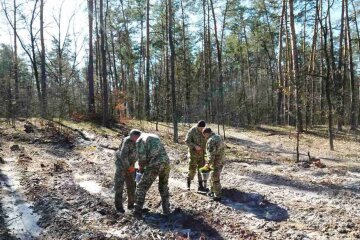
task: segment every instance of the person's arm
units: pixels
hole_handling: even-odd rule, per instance
[[[191,149],[195,149],[196,145],[197,144],[194,144],[193,140],[193,136],[192,136],[193,134],[191,129],[189,132],[188,130],[185,140],[186,145]]]
[[[210,139],[209,139],[206,145],[206,154],[208,159],[207,160],[207,164],[211,166],[212,165],[213,165],[215,159],[216,147],[216,142],[214,140]]]

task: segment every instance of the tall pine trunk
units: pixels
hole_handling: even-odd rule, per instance
[[[146,67],[145,74],[145,107],[146,119],[150,121],[150,19],[149,14],[150,8],[150,0],[147,0],[146,5],[146,64],[145,69]]]
[[[283,74],[282,61],[283,46],[282,42],[283,34],[283,27],[285,15],[286,5],[286,0],[282,0],[282,11],[280,19],[279,39],[278,40],[278,61],[277,65],[278,69],[278,76],[277,103],[277,124],[281,124],[282,120],[282,105],[284,88],[283,84],[284,80]]]
[[[15,85],[15,97],[14,114],[14,118],[16,118],[17,113],[18,115],[19,107],[19,81],[18,66],[17,39],[17,5],[16,0],[13,1],[14,7],[14,30],[13,28],[14,34],[13,38],[14,44],[14,57],[13,70]]]
[[[40,59],[41,79],[40,83],[41,87],[41,117],[46,118],[47,116],[47,93],[46,72],[46,67],[45,50],[44,29],[44,0],[40,0],[40,38],[41,46]]]
[[[218,126],[221,124],[223,125],[223,133],[225,137],[224,124],[224,100],[223,81],[222,60],[222,54],[220,44],[218,37],[216,18],[214,9],[213,2],[214,1],[210,0],[210,3],[213,17],[214,27],[214,31],[216,46],[217,52],[218,72],[218,84],[217,89],[218,87],[217,106],[217,115],[216,113],[217,118]],[[219,134],[220,132],[219,126],[218,129]]]
[[[102,94],[103,98],[103,105],[102,124],[107,127],[109,123],[109,119],[108,115],[109,111],[108,106],[108,91],[107,70],[106,54],[105,41],[106,41],[105,34],[105,23],[104,12],[103,1],[105,0],[100,0],[100,4],[99,8],[100,14],[100,44],[101,64],[101,70],[103,90]]]
[[[172,106],[173,130],[174,129],[173,141],[176,143],[178,142],[178,127],[177,114],[176,93],[175,71],[175,49],[173,37],[173,19],[172,4],[172,0],[168,0],[168,19],[169,17],[168,24],[169,44],[171,56],[170,57],[170,70],[171,86]]]
[[[87,74],[88,88],[88,112],[91,117],[95,114],[95,104],[94,83],[94,68],[93,47],[93,12],[94,14],[93,5],[93,0],[88,0],[88,11],[89,31],[89,51],[88,70]]]
[[[302,132],[303,130],[302,114],[301,103],[301,98],[300,93],[301,95],[300,83],[299,68],[298,57],[298,53],[296,35],[295,29],[294,10],[294,5],[293,7],[294,2],[293,0],[289,0],[289,6],[290,22],[291,38],[292,58],[293,66],[292,71],[295,87],[295,92],[296,114],[296,127],[298,132]]]
[[[350,120],[350,124],[351,130],[356,130],[358,125],[357,119],[358,97],[359,97],[358,92],[356,86],[356,82],[354,70],[353,55],[352,50],[353,52],[352,43],[352,39],[350,31],[349,7],[349,5],[348,0],[345,0],[346,12],[347,37],[347,46],[349,54],[348,59],[349,68],[350,80],[350,87],[351,93],[350,95],[351,99]]]

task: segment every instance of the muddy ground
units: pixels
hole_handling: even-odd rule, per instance
[[[0,125],[0,178],[1,182],[0,239],[203,239],[360,239],[360,157],[358,133],[338,132],[335,144],[336,151],[329,151],[325,128],[318,128],[300,136],[301,163],[294,163],[295,138],[290,128],[263,126],[253,129],[227,129],[227,143],[226,162],[222,177],[223,193],[224,197],[220,203],[209,201],[208,197],[196,192],[197,185],[193,182],[191,191],[186,191],[185,178],[187,171],[186,148],[182,142],[188,126],[180,126],[180,144],[172,143],[171,127],[159,124],[159,131],[155,131],[155,124],[135,121],[129,122],[127,126],[119,125],[111,129],[105,129],[92,124],[67,122],[62,125],[31,119],[33,132],[25,133],[24,128],[25,122],[18,121],[15,130],[2,121]],[[136,127],[145,131],[158,133],[166,144],[172,167],[169,184],[171,193],[172,213],[167,219],[161,215],[161,205],[156,183],[148,193],[145,207],[149,209],[142,219],[135,219],[129,211],[122,214],[116,212],[113,205],[114,150],[119,146],[121,139],[128,131],[130,127]],[[321,164],[308,162],[308,151],[313,158],[320,159]]]

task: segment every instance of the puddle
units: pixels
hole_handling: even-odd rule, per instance
[[[26,240],[35,238],[39,236],[42,230],[37,223],[40,217],[39,215],[33,212],[31,203],[27,202],[24,196],[20,193],[21,187],[20,182],[20,178],[17,174],[13,165],[15,158],[5,158],[6,163],[1,170],[3,175],[1,180],[3,185],[4,189],[5,196],[1,199],[3,210],[7,217],[5,219],[7,227],[11,233],[13,235],[20,239]]]

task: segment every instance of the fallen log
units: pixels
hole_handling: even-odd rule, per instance
[[[60,122],[52,120],[48,120],[48,121],[59,125],[66,128],[78,133],[84,140],[88,141],[92,141],[93,139],[87,136],[87,134],[86,134],[79,129],[68,126]]]
[[[110,146],[106,144],[100,143],[99,146],[103,148],[111,150],[116,151],[119,149],[118,147]]]

